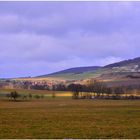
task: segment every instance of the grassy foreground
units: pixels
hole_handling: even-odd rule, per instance
[[[0,100],[0,138],[140,138],[140,101],[106,100],[75,100],[67,98],[57,98],[53,99],[49,98],[48,99],[27,101],[21,102],[14,102],[6,100]]]

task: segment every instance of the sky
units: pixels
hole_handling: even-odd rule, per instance
[[[81,2],[71,1],[72,2],[64,1],[59,2],[57,1],[48,2],[50,1],[36,2],[31,1],[25,2],[5,2],[0,1],[0,78],[17,77],[36,76],[50,73],[73,67],[88,66],[103,66],[112,63],[127,59],[135,58],[140,56],[140,2],[100,2],[91,1],[89,2],[85,1]]]

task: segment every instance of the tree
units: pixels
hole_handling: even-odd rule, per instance
[[[95,96],[95,92],[96,93],[98,97],[102,94],[102,95],[106,92],[106,88],[107,88],[105,84],[103,82],[95,80],[90,80],[88,83],[87,87],[88,91],[89,92],[94,93],[94,97]]]
[[[19,96],[19,94],[15,91],[13,92],[11,92],[10,95],[11,99],[12,99],[16,100]]]
[[[114,87],[114,90],[115,98],[119,99],[121,96],[119,95],[124,94],[124,87],[120,86],[118,87]]]
[[[105,92],[109,98],[110,93],[111,95],[112,93],[112,88],[111,87],[107,87],[106,90],[106,92]]]
[[[58,84],[56,85],[55,86],[55,90],[58,91],[66,91],[66,86],[63,84]]]
[[[79,92],[82,92],[83,86],[80,84],[70,84],[69,86],[68,84],[68,89],[73,92],[73,97],[74,99],[78,99],[79,97]]]

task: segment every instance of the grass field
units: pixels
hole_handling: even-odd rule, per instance
[[[0,100],[0,138],[67,138],[125,138],[140,138],[140,101],[132,100],[125,101],[123,100],[75,100],[68,98],[57,98],[53,99],[49,98],[46,98],[42,100],[36,100],[20,102],[14,102],[6,100]]]
[[[50,96],[51,97],[53,92],[55,92],[56,97],[71,97],[72,96],[72,92],[68,91],[53,91],[41,90],[37,90],[29,89],[31,90],[25,89],[0,89],[0,95],[9,93],[16,90],[18,93],[22,95],[23,94],[27,95],[30,94],[35,95],[33,94],[43,95],[49,97]]]

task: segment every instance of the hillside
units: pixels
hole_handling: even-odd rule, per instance
[[[130,65],[140,65],[140,57],[137,57],[137,58],[126,60],[119,62],[111,64],[104,66],[106,68],[119,67]]]
[[[104,67],[95,66],[87,67],[80,67],[68,69],[61,71],[53,73],[46,75],[44,75],[36,77],[37,78],[46,78],[56,80],[67,80],[65,81],[77,80],[75,81],[90,79],[97,79],[107,82],[105,83],[114,84],[123,84],[134,83],[136,84],[140,82],[140,57],[132,59],[131,59],[119,62],[104,66]]]
[[[132,59],[119,62],[104,66],[104,67],[95,66],[87,67],[80,67],[72,68],[49,74],[39,76],[35,77],[21,78],[13,78],[14,80],[19,81],[29,81],[31,82],[47,81],[51,83],[59,83],[64,82],[69,83],[76,82],[81,83],[85,82],[90,79],[95,79],[100,80],[106,82],[106,84],[111,85],[128,85],[137,84],[137,86],[140,82],[140,57],[138,58]]]
[[[99,69],[101,69],[101,67],[97,66],[90,66],[88,67],[80,67],[72,68],[64,70],[49,74],[38,76],[36,77],[40,78],[51,77],[57,78],[68,79],[76,79],[74,78],[78,79],[83,78],[88,74],[91,72],[94,72],[98,70]]]
[[[60,71],[53,73],[45,75],[37,76],[40,77],[44,77],[53,75],[62,74],[66,74],[70,73],[79,74],[84,72],[93,71],[97,70],[98,69],[102,67],[96,66],[90,66],[88,67],[80,67],[72,68]]]

